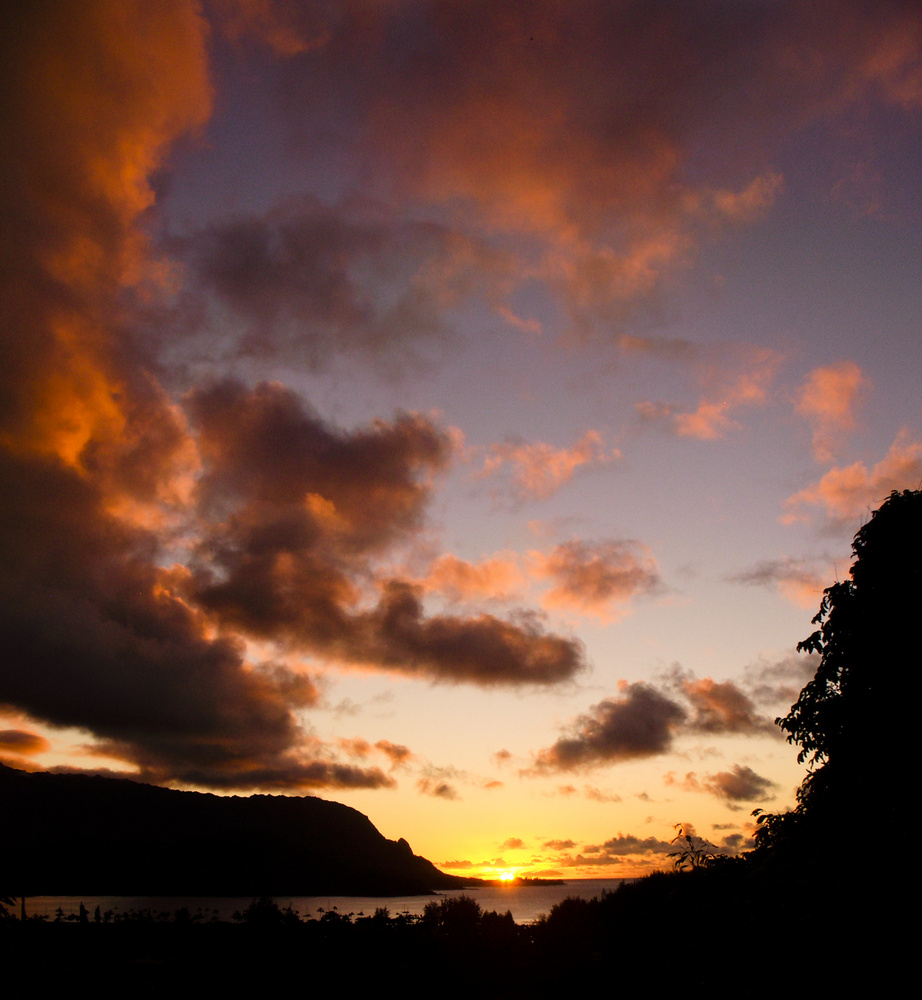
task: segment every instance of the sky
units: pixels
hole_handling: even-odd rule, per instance
[[[297,3],[280,0],[52,0],[3,7],[3,330],[0,351],[0,760],[12,767],[122,775],[170,787],[233,794],[312,794],[346,803],[450,873],[479,876],[624,877],[663,867],[678,823],[732,853],[749,844],[755,810],[788,809],[805,771],[775,725],[816,667],[795,645],[810,634],[824,587],[849,575],[851,537],[892,490],[922,486],[922,8],[910,0],[701,0],[346,0]]]

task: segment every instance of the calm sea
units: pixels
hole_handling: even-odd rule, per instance
[[[625,880],[617,879],[570,880],[563,885],[518,886],[499,883],[495,886],[443,892],[428,896],[364,897],[275,897],[281,908],[290,904],[303,918],[317,918],[330,909],[345,914],[371,916],[377,907],[386,907],[392,916],[402,913],[420,915],[428,902],[451,896],[468,895],[475,899],[484,911],[510,912],[517,923],[530,923],[567,897],[591,898],[614,889]],[[193,915],[200,910],[207,921],[216,913],[219,920],[231,921],[233,912],[245,910],[252,897],[216,897],[198,898],[176,897],[72,896],[34,896],[25,899],[27,916],[44,915],[53,920],[59,908],[67,915],[78,913],[81,901],[92,918],[97,905],[103,914],[109,911],[122,914],[132,911],[151,911],[154,916],[161,913],[171,914],[186,906]],[[19,913],[18,899],[14,912]]]

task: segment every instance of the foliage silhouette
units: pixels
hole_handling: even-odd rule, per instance
[[[696,835],[687,824],[676,824],[677,833],[670,843],[677,845],[677,850],[668,853],[668,857],[672,858],[674,868],[679,871],[690,870],[708,866],[727,856],[720,853],[716,847],[708,841]]]
[[[757,845],[761,847],[805,846],[822,837],[826,850],[833,850],[845,817],[873,801],[879,820],[896,819],[905,787],[910,734],[914,732],[913,699],[899,687],[908,666],[918,661],[918,636],[913,631],[922,601],[922,491],[893,492],[855,536],[850,578],[827,588],[813,624],[821,626],[796,647],[821,657],[815,676],[803,689],[788,715],[776,721],[791,742],[800,745],[799,762],[807,761],[811,769],[797,793],[797,807],[789,814],[758,816]]]

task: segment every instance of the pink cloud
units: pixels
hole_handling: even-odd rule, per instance
[[[497,473],[506,465],[511,467],[512,481],[516,494],[522,499],[547,499],[572,478],[578,468],[608,464],[621,456],[617,449],[605,451],[602,437],[597,431],[589,430],[571,448],[557,448],[545,442],[507,442],[493,445],[480,473],[481,477]]]
[[[829,521],[842,526],[866,514],[893,490],[917,488],[922,479],[922,441],[912,439],[905,428],[897,436],[884,458],[869,469],[864,463],[859,461],[845,467],[833,467],[819,481],[789,497],[785,502],[786,513],[781,518],[782,524],[809,520],[808,509],[817,508],[823,512]]]
[[[841,437],[855,426],[854,412],[863,389],[867,387],[867,380],[858,365],[850,361],[844,361],[833,365],[817,368],[809,373],[798,393],[796,401],[796,411],[810,423],[813,431],[813,450],[817,461],[827,463],[834,459]]]
[[[720,345],[709,360],[698,362],[698,375],[705,388],[695,410],[685,411],[670,403],[646,401],[637,404],[636,409],[641,421],[665,426],[678,436],[706,440],[720,439],[741,427],[734,416],[737,411],[765,405],[768,394],[783,359],[781,355],[769,349],[745,345]],[[724,356],[715,356],[717,350]]]
[[[446,553],[435,560],[425,578],[421,582],[425,589],[439,592],[453,599],[492,598],[503,600],[511,598],[524,584],[524,577],[513,552],[500,552],[476,563],[469,562],[450,553]]]
[[[626,613],[628,603],[633,597],[655,591],[659,585],[659,577],[655,561],[644,545],[634,541],[603,541],[594,543],[575,540],[556,546],[548,555],[532,551],[531,557],[535,572],[540,577],[552,580],[555,584],[542,599],[545,608],[573,611],[580,614],[595,616],[606,622],[614,621]]]

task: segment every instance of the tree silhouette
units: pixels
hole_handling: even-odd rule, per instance
[[[793,814],[760,817],[760,844],[776,842],[780,836],[809,830],[828,835],[830,826],[841,828],[859,810],[872,811],[876,820],[885,821],[903,808],[910,736],[915,727],[911,669],[920,663],[918,619],[922,603],[922,491],[893,492],[855,536],[850,578],[826,589],[819,611],[812,622],[820,627],[796,648],[821,656],[815,676],[804,688],[787,716],[775,721],[801,749],[797,760],[809,762],[811,769],[798,792],[798,805]]]

